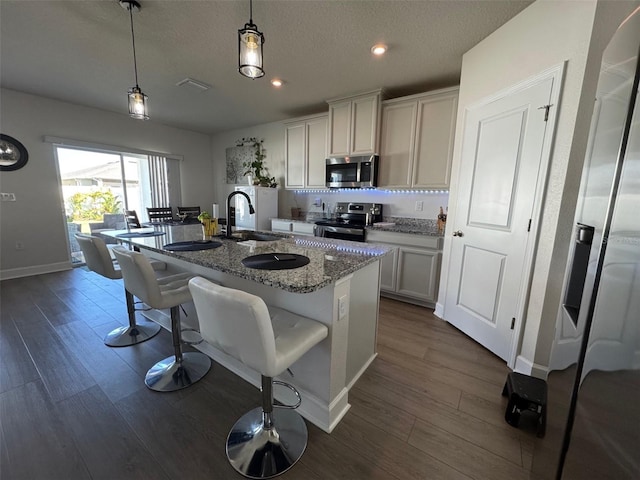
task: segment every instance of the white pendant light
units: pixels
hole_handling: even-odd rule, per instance
[[[148,109],[148,96],[142,92],[138,84],[137,65],[135,45],[135,40],[133,22],[133,11],[139,11],[141,7],[140,3],[135,0],[120,0],[120,5],[124,8],[129,11],[132,37],[133,53],[134,64],[135,86],[130,88],[128,92],[128,98],[129,114],[132,118],[145,120],[149,120]]]
[[[245,24],[243,29],[238,30],[239,54],[239,71],[242,75],[253,79],[262,77],[265,73],[263,67],[263,56],[262,47],[264,43],[264,35],[258,30],[256,25],[252,22],[252,0],[250,0],[250,22]]]

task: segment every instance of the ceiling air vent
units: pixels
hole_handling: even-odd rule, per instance
[[[212,86],[203,82],[196,80],[192,78],[186,78],[176,83],[176,86],[181,87],[188,87],[196,91],[201,92],[208,90],[212,88]]]

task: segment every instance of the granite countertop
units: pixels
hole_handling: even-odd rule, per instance
[[[432,236],[443,237],[444,233],[438,231],[436,220],[426,219],[405,218],[393,217],[388,217],[380,224],[374,224],[365,228],[377,231],[386,231],[390,232],[411,234]],[[274,218],[271,220],[276,220],[288,222],[308,223],[312,224],[320,220],[324,219],[320,216],[308,219],[302,218],[293,219],[291,218]],[[393,225],[388,225],[388,223],[393,223]]]
[[[377,231],[384,231],[400,233],[423,235],[442,237],[444,232],[438,232],[437,226],[427,223],[421,224],[405,224],[385,225],[381,226],[374,224],[372,226],[368,226],[365,228]]]
[[[162,236],[123,238],[118,238],[116,234],[128,232],[127,230],[109,231],[108,235],[140,247],[188,262],[294,293],[310,293],[329,285],[386,255],[391,249],[387,246],[287,234],[278,235],[274,232],[262,232],[281,237],[281,240],[264,242],[249,241],[241,242],[223,237],[213,237],[212,240],[223,243],[219,248],[199,251],[168,251],[162,247],[170,243],[203,239],[202,229],[200,225],[185,225],[183,226],[156,226],[154,230],[165,232]],[[241,262],[246,257],[266,253],[286,253],[303,255],[311,259],[309,264],[299,268],[284,270],[259,270],[245,267]],[[139,232],[150,232],[151,228],[143,228]]]

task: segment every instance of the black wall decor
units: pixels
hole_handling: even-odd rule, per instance
[[[28,153],[23,144],[14,138],[8,135],[0,134],[0,171],[10,171],[17,170],[25,166],[28,160]]]

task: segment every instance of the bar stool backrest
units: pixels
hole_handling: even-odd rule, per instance
[[[129,250],[122,246],[116,246],[112,250],[118,261],[124,280],[126,290],[137,297],[151,307],[156,309],[167,308],[175,305],[166,305],[166,300],[163,296],[152,266],[149,260],[146,256],[139,252]]]
[[[92,271],[110,279],[119,279],[123,277],[121,271],[114,268],[113,261],[104,240],[95,236],[76,232],[75,237],[83,253],[86,265]]]
[[[246,292],[229,288],[214,284],[199,276],[190,281],[189,286],[199,318],[201,336],[210,344],[220,349],[265,376],[275,376],[282,372],[274,372],[276,361],[276,349],[274,333],[268,308],[261,298]],[[199,313],[206,312],[206,316]]]

